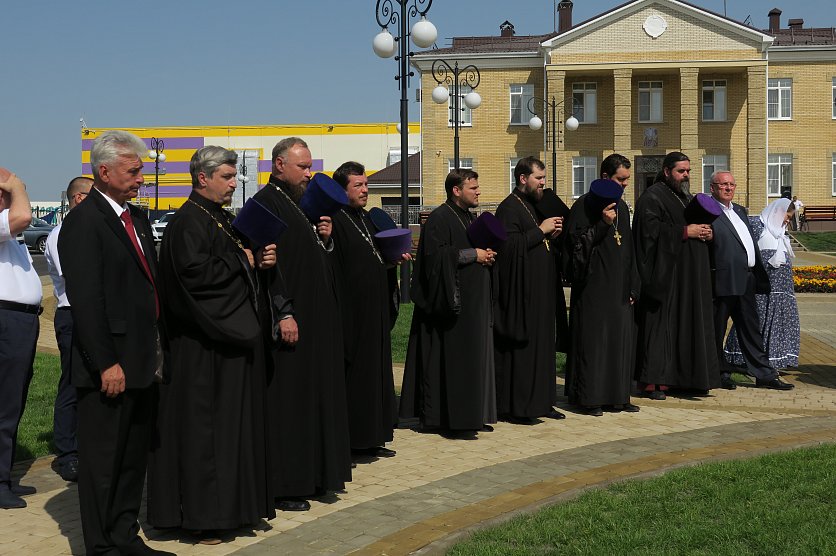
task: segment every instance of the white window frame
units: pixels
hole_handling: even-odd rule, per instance
[[[574,116],[580,124],[597,124],[597,83],[593,82],[572,83],[572,95],[573,103],[572,112]]]
[[[469,85],[459,85],[459,93],[460,99],[459,106],[461,110],[460,114],[461,116],[460,127],[472,127],[472,109],[468,108],[464,102],[464,97],[473,90]],[[448,127],[453,127],[454,111],[454,97],[452,89],[448,89]]]
[[[663,122],[664,114],[663,96],[664,90],[662,81],[648,81],[638,81],[638,107],[637,114],[639,123],[659,123]],[[643,106],[647,106],[647,118],[642,118],[642,110]]]
[[[516,188],[516,184],[514,175],[514,171],[517,164],[521,159],[523,157],[512,157],[509,159],[510,175],[510,193]]]
[[[833,153],[832,156],[832,196],[836,197],[836,153]]]
[[[467,157],[469,158],[460,157],[459,162],[459,169],[466,169],[473,170],[473,158]],[[450,158],[448,161],[448,173],[455,169],[454,163],[454,159]]]
[[[792,78],[768,78],[767,99],[767,108],[768,120],[792,120]]]
[[[767,181],[767,197],[780,197],[782,189],[786,187],[792,188],[793,164],[793,154],[768,154]]]
[[[730,169],[729,164],[729,156],[725,154],[719,154],[709,155],[705,154],[702,159],[702,169],[703,193],[710,194],[710,182],[711,174],[717,171],[727,171]]]
[[[832,119],[836,119],[836,78],[835,76],[832,80]]]
[[[709,122],[722,122],[727,121],[727,80],[723,79],[719,80],[703,80],[702,85],[702,121]],[[708,110],[710,110],[710,114],[706,115]]]
[[[586,193],[591,182],[597,177],[598,165],[597,157],[584,156],[572,157],[572,175],[573,187],[572,192],[575,199]]]
[[[529,104],[530,100],[534,95],[534,84],[510,84],[509,89],[509,119],[510,125],[528,125],[529,121],[535,114],[529,111]],[[519,120],[515,120],[515,100],[519,101],[518,116]]]

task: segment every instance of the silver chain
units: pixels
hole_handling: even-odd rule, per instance
[[[284,196],[287,200],[293,207],[302,217],[308,223],[308,218],[301,209],[286,192],[283,191],[278,185],[272,184],[275,189]],[[327,251],[327,249],[316,231],[316,225],[311,225],[310,229],[313,234],[316,241],[323,249]]]
[[[360,215],[360,221],[366,233],[363,233],[348,213],[344,209],[340,209],[340,210],[352,224],[358,232],[364,238],[371,248],[373,252],[381,264],[384,264],[383,260],[374,243],[371,238],[371,234],[366,225],[362,217],[362,212]]]

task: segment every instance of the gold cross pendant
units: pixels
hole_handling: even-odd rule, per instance
[[[550,246],[549,241],[548,239],[544,239],[543,241],[548,252],[549,250],[550,252]]]
[[[622,245],[621,244],[621,237],[622,237],[618,230],[616,229],[613,237],[614,237],[616,241],[618,246]]]

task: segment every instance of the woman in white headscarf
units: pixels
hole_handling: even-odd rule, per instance
[[[771,364],[778,369],[797,367],[800,342],[800,323],[795,295],[791,260],[794,256],[786,230],[788,224],[793,217],[795,206],[789,199],[781,198],[769,204],[758,217],[749,217],[770,282],[771,290],[770,294],[760,294],[756,295],[759,318],[764,340],[764,348],[770,359]],[[725,353],[728,360],[735,365],[746,365],[733,327],[725,344]]]

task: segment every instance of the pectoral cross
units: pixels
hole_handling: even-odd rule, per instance
[[[614,237],[616,241],[618,246],[622,245],[621,244],[621,235],[617,229],[616,227],[615,231],[613,238]]]
[[[544,239],[543,241],[548,252],[549,250],[550,252],[550,244],[548,239]]]

